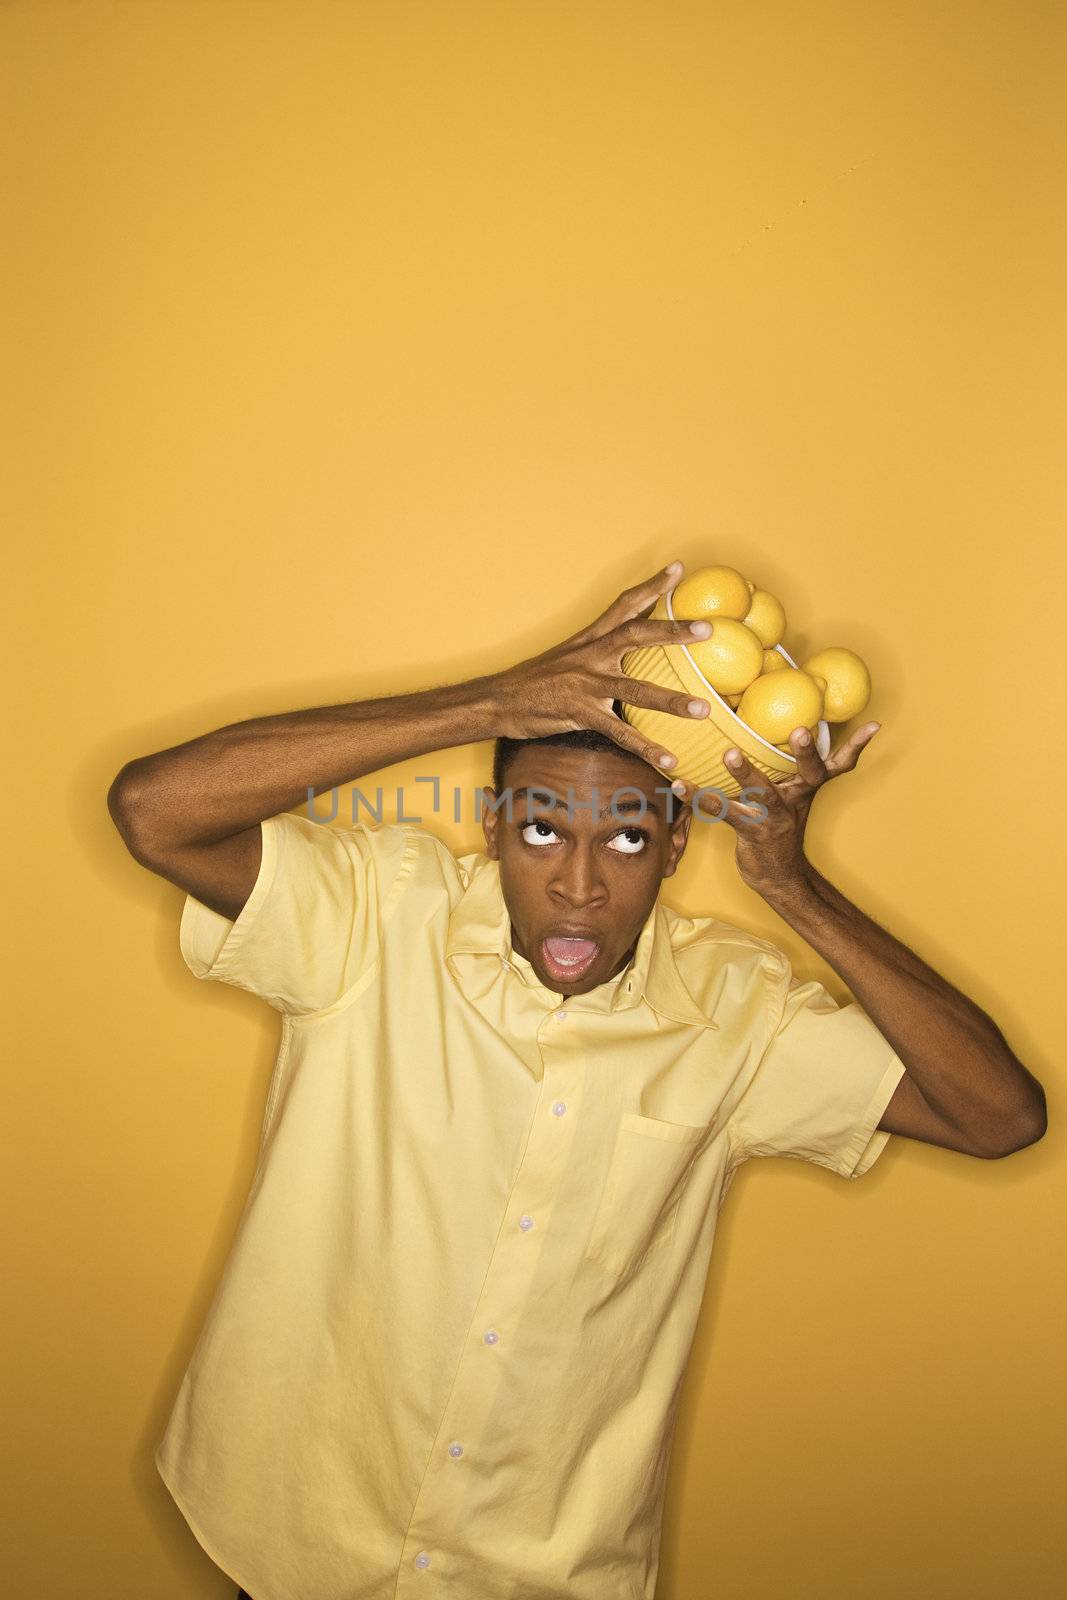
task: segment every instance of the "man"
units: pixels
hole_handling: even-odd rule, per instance
[[[990,1159],[1035,1142],[1045,1130],[1044,1093],[987,1015],[844,898],[806,859],[802,838],[813,795],[852,767],[878,725],[866,725],[825,763],[794,734],[799,775],[776,788],[741,761],[742,797],[718,808],[735,832],[739,872],[843,976],[859,1002],[839,1007],[818,981],[799,981],[775,945],[710,917],[687,919],[659,903],[659,884],[676,870],[694,822],[691,786],[662,781],[673,760],[613,713],[618,700],[703,716],[708,706],[623,677],[620,659],[631,647],[709,633],[709,625],[652,621],[647,613],[682,570],[675,562],[555,649],[490,677],[410,695],[249,720],[127,764],[108,793],[110,812],[135,858],[186,891],[180,949],[194,974],[251,989],[280,1012],[282,1029],[254,1176],[228,1262],[155,1457],[161,1475],[206,1552],[255,1600],[651,1600],[657,1575],[662,1505],[680,1387],[704,1288],[718,1211],[738,1166],[752,1155],[804,1158],[852,1179],[869,1169],[893,1132]],[[491,736],[498,740],[483,851],[458,858],[417,822],[332,828],[289,808],[395,762]]]

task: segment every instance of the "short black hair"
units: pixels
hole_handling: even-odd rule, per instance
[[[594,729],[581,728],[573,730],[564,730],[535,738],[517,739],[502,736],[496,739],[494,747],[492,775],[492,787],[498,796],[503,791],[508,770],[514,757],[519,750],[528,746],[554,746],[629,755],[611,736]],[[670,826],[677,820],[677,810],[681,810],[681,804],[673,791],[667,791],[666,819]],[[614,701],[613,709],[618,716],[619,701]]]

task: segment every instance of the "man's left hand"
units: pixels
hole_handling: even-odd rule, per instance
[[[703,814],[727,822],[737,834],[736,863],[744,882],[761,894],[781,890],[803,877],[806,863],[803,846],[807,819],[814,796],[829,780],[855,768],[861,752],[879,730],[879,723],[868,723],[852,734],[824,761],[806,728],[793,729],[788,742],[797,760],[796,774],[774,783],[751,764],[735,746],[726,752],[726,767],[742,786],[741,796],[727,800],[717,792],[704,796],[687,784],[687,796]],[[738,759],[731,762],[731,751]]]

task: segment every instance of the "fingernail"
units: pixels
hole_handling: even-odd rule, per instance
[[[704,620],[691,623],[690,628],[691,633],[699,637],[706,637],[710,635],[712,630],[712,625]]]
[[[665,575],[669,577],[674,577],[680,574],[682,570],[682,565],[681,561],[675,560],[666,567],[665,571]]]
[[[671,786],[672,791],[678,798],[684,798],[686,790],[683,780],[676,780]]]
[[[801,730],[798,735],[798,743],[805,746],[810,744],[810,734],[805,730]]]
[[[726,761],[732,766],[739,764],[741,757],[740,753],[736,750],[731,750],[726,753]]]
[[[670,767],[676,764],[677,759],[674,755],[667,753],[659,755],[658,762],[662,767]]]
[[[690,714],[695,717],[700,717],[706,714],[710,709],[707,703],[698,699],[693,699],[688,702],[688,709]]]

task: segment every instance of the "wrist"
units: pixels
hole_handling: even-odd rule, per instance
[[[434,748],[444,748],[446,744],[475,743],[496,738],[507,732],[510,715],[506,687],[501,684],[500,675],[493,674],[442,687],[428,692],[428,700],[424,707],[428,722],[435,724],[437,729]]]
[[[806,858],[802,857],[797,863],[780,872],[772,879],[758,885],[758,892],[775,910],[784,915],[788,912],[798,913],[817,909],[821,903],[816,881],[817,875]]]
[[[515,669],[509,668],[481,680],[486,703],[486,713],[493,725],[493,733],[485,737],[501,737],[520,739],[536,736],[530,730],[530,703],[528,685],[524,685]]]

